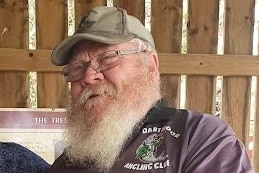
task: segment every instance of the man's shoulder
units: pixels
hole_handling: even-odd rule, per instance
[[[178,121],[181,119],[182,121],[186,121],[188,115],[188,111],[183,109],[178,109],[164,105],[157,105],[159,106],[155,106],[147,113],[146,120],[149,123],[157,123],[167,121]]]
[[[158,123],[167,121],[168,123],[172,123],[178,126],[184,126],[185,132],[186,133],[192,133],[196,132],[201,134],[208,135],[212,133],[220,135],[232,135],[236,136],[233,130],[229,124],[221,118],[218,117],[211,114],[194,111],[187,109],[177,109],[172,107],[166,106],[159,106],[161,107],[157,107],[151,112],[150,113],[148,117],[148,122],[151,123]]]
[[[234,135],[234,133],[231,127],[226,121],[221,118],[211,114],[203,113],[195,111],[187,110],[188,112],[188,117],[186,122],[186,126],[191,129],[192,128],[194,128],[199,131],[208,131],[212,132],[212,131],[221,133],[227,135]]]
[[[154,123],[164,121],[172,121],[176,122],[177,121],[181,121],[189,126],[203,126],[216,127],[220,126],[224,127],[228,127],[228,124],[222,119],[218,117],[211,114],[195,111],[188,109],[180,109],[169,106],[168,105],[167,101],[164,99],[160,99],[162,100],[157,101],[156,105],[148,112],[147,117],[149,122],[153,122]]]

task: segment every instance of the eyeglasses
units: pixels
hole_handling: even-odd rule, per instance
[[[118,59],[125,56],[125,55],[134,54],[142,52],[146,52],[145,51],[129,50],[111,50],[98,55],[92,58],[91,61],[85,62],[78,62],[69,64],[63,68],[63,74],[67,82],[71,82],[79,80],[83,78],[86,69],[87,69],[90,67],[96,71],[98,72],[102,72],[106,70],[110,69],[118,65],[119,63]]]

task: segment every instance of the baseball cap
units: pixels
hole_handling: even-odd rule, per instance
[[[81,20],[79,25],[76,31],[73,35],[68,37],[59,43],[53,50],[51,56],[51,60],[54,65],[60,66],[68,64],[69,60],[70,60],[72,51],[75,44],[82,40],[89,40],[106,44],[117,44],[125,42],[130,40],[134,38],[138,38],[143,40],[147,42],[155,49],[155,46],[152,35],[143,25],[138,19],[133,16],[127,14],[126,10],[121,8],[103,6],[99,6],[94,8],[87,13]]]

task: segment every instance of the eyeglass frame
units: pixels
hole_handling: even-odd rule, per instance
[[[69,82],[73,82],[79,80],[83,78],[83,75],[77,79],[77,78],[74,80],[69,79],[69,71],[65,72],[65,70],[72,66],[76,64],[78,64],[82,65],[83,69],[81,73],[83,74],[89,67],[92,67],[92,61],[97,59],[101,57],[110,52],[112,52],[116,53],[114,57],[122,58],[123,57],[127,55],[140,53],[143,52],[147,52],[147,50],[111,50],[104,52],[93,57],[90,61],[84,62],[76,62],[70,63],[64,67],[62,73],[65,78],[66,81]],[[98,68],[93,69],[98,72],[102,72],[113,68],[119,64],[119,63],[111,67],[104,70],[98,69],[100,67],[100,63],[98,67]],[[97,61],[98,63],[101,61]]]

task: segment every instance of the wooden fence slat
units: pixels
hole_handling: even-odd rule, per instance
[[[196,1],[189,1],[189,10],[188,33],[188,42],[187,53],[208,53],[215,54],[217,50],[217,45],[219,6],[218,1],[204,0],[200,0]],[[214,77],[201,77],[195,76],[196,77],[187,76],[187,87],[186,92],[187,108],[190,109],[208,113],[212,113],[213,107],[213,96],[215,92],[213,91],[215,83],[214,82]]]
[[[11,0],[9,1],[4,1],[0,2],[0,47],[2,48],[6,47],[11,48],[26,48],[27,44],[28,30],[27,32],[28,21],[27,0]],[[0,72],[0,107],[27,107],[28,89],[28,74],[23,72]]]
[[[253,32],[253,10],[255,2],[254,0],[242,1],[244,0],[226,0],[226,6],[225,39],[225,54],[252,54],[252,44],[253,42],[252,38]],[[224,77],[223,84],[222,118],[229,122],[239,138],[246,146],[247,144],[246,139],[248,135],[249,129],[249,106],[251,83],[251,77]]]
[[[152,13],[151,20],[151,31],[153,35],[156,46],[157,52],[170,53],[181,53],[181,47],[182,25],[182,12],[183,0],[160,0],[158,1],[152,1],[152,5],[151,9]],[[179,91],[180,80],[180,76],[171,76],[161,75],[161,90],[164,96],[168,101],[169,105],[175,107],[179,107],[180,103],[179,102],[180,89]]]
[[[55,66],[51,63],[50,58],[51,50],[38,49],[36,50],[20,49],[4,48],[0,48],[0,57],[1,61],[0,66],[0,71],[19,71],[28,72],[32,71],[37,72],[61,72],[62,68],[63,67]]]
[[[0,47],[3,48],[26,48],[28,44],[26,39],[28,38],[28,21],[27,0],[9,0],[11,1],[6,1],[0,2]]]
[[[259,76],[259,57],[250,55],[226,55],[204,54],[187,54],[183,55],[179,54],[173,54],[159,53],[160,61],[160,70],[162,74],[167,74],[167,75],[171,74],[188,75],[192,76],[194,75],[223,76]]]
[[[48,1],[44,1],[38,0],[36,3],[37,15],[36,13],[37,25],[37,48],[46,49],[53,49],[56,45],[60,41],[67,36],[67,4],[62,0]],[[37,98],[39,108],[49,107],[54,108],[63,107],[62,101],[65,100],[64,96],[67,91],[67,84],[64,79],[60,74],[54,73],[37,73],[37,92],[38,100]],[[46,57],[49,62],[51,57]]]

